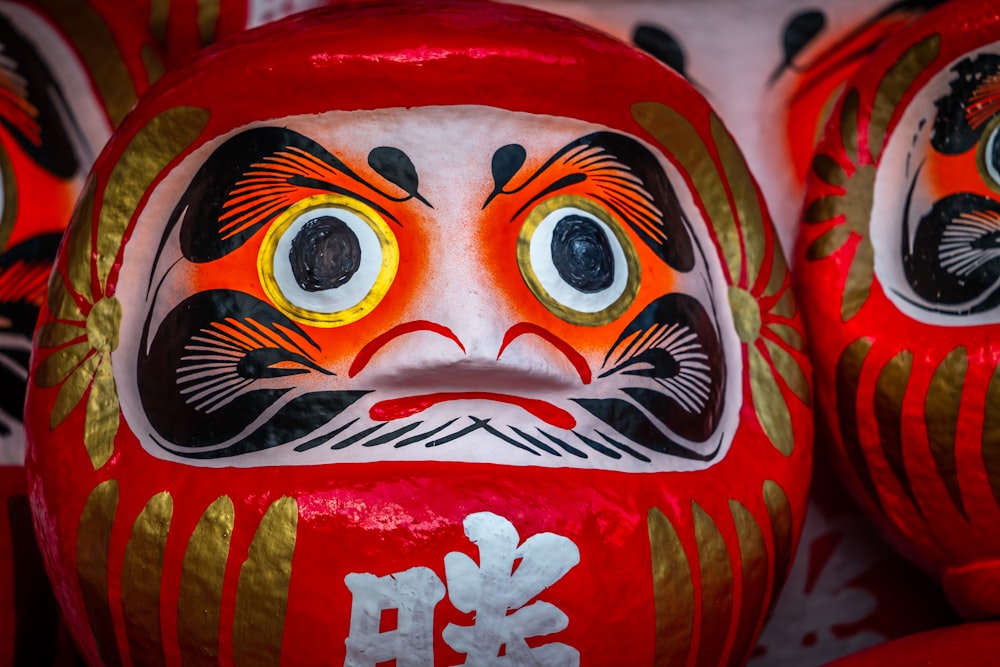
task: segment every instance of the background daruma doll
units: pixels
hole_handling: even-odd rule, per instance
[[[141,30],[129,22],[127,13],[101,2],[0,2],[0,666],[68,664],[74,660],[72,644],[59,624],[58,606],[53,598],[35,540],[24,472],[25,440],[22,419],[33,332],[61,235],[67,224],[89,168],[111,132],[155,74],[148,70],[158,62]]]
[[[88,660],[94,663],[374,664],[632,664],[741,663],[749,651],[799,535],[809,473],[811,433],[807,360],[785,265],[757,190],[733,141],[704,100],[681,78],[645,55],[576,23],[515,6],[459,3],[363,4],[313,13],[245,34],[164,78],[131,113],[95,166],[57,263],[40,331],[27,409],[33,502],[41,542],[62,604]]]
[[[1000,614],[1000,536],[995,529],[1000,516],[1000,386],[996,371],[1000,350],[996,342],[999,267],[995,251],[1000,210],[1000,176],[996,138],[1000,108],[1000,17],[990,3],[951,3],[911,25],[875,56],[851,82],[814,159],[799,245],[798,286],[805,301],[822,415],[836,442],[836,457],[848,481],[893,542],[940,579],[951,602],[968,618]]]

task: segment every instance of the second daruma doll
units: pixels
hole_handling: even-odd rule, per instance
[[[33,502],[43,550],[69,621],[91,662],[283,664],[633,664],[740,663],[748,653],[798,537],[809,473],[811,424],[803,342],[783,260],[757,190],[731,138],[701,96],[677,75],[637,51],[575,23],[522,8],[491,4],[426,3],[325,10],[249,33],[167,77],[139,103],[96,164],[59,259],[41,327],[27,410]]]

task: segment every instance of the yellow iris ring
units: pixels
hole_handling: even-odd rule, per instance
[[[331,328],[353,323],[368,314],[381,302],[395,279],[399,263],[399,250],[394,234],[382,217],[372,208],[351,197],[332,193],[311,196],[287,208],[273,223],[264,238],[258,256],[258,274],[264,290],[276,306],[291,318],[301,323],[314,326]],[[298,219],[313,209],[334,208],[344,210],[360,218],[367,223],[378,239],[382,254],[381,267],[373,285],[365,297],[351,307],[333,312],[314,311],[291,303],[282,291],[275,277],[274,266],[275,255],[279,242],[287,229]]]
[[[572,324],[586,326],[602,326],[614,321],[624,313],[632,303],[638,291],[640,282],[640,269],[635,248],[623,229],[605,209],[591,200],[577,195],[559,195],[546,200],[534,208],[525,219],[517,239],[516,254],[521,274],[531,292],[553,314]],[[583,211],[602,221],[615,236],[622,249],[626,261],[627,281],[623,292],[612,304],[598,311],[586,312],[570,308],[552,297],[542,284],[531,265],[530,248],[532,238],[539,225],[551,212],[562,208],[575,208]]]
[[[1000,125],[1000,115],[990,120],[983,130],[976,152],[976,161],[977,169],[985,184],[995,192],[1000,193],[1000,184],[990,173],[988,165],[991,156],[987,154],[991,145],[997,141],[1000,141],[1000,137],[992,137]]]

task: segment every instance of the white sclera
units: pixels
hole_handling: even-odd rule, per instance
[[[274,277],[281,292],[290,303],[298,307],[317,313],[334,313],[349,309],[361,302],[369,293],[375,284],[382,268],[383,255],[380,239],[367,221],[349,210],[338,207],[322,207],[308,210],[292,222],[282,234],[276,245],[274,257]],[[313,292],[302,289],[295,279],[289,258],[292,242],[296,236],[307,223],[322,217],[334,217],[345,223],[358,239],[361,257],[360,267],[348,282],[338,287]]]
[[[532,268],[540,284],[551,297],[565,307],[584,313],[596,313],[604,310],[614,304],[624,292],[628,283],[628,264],[625,253],[616,235],[609,226],[596,216],[576,207],[564,207],[551,212],[539,223],[532,236],[529,248],[529,255]],[[612,283],[608,288],[596,293],[588,293],[580,291],[562,279],[553,262],[551,248],[553,232],[560,221],[570,215],[580,216],[594,222],[599,226],[605,237],[612,252],[614,275]]]

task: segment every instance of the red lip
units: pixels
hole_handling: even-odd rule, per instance
[[[576,427],[576,420],[570,413],[545,401],[490,392],[444,392],[382,401],[370,407],[370,419],[377,421],[389,421],[414,415],[440,403],[456,400],[488,400],[518,406],[554,427],[567,430]]]

